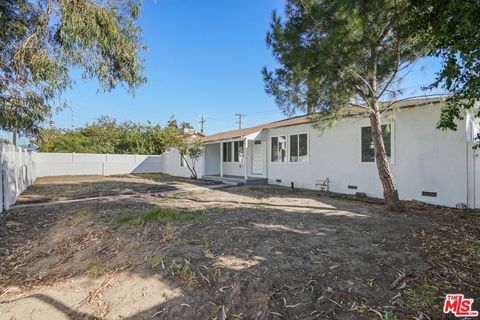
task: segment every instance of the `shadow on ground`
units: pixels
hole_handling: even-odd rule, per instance
[[[17,208],[0,221],[0,296],[0,315],[26,317],[34,310],[45,310],[40,314],[77,319],[115,319],[121,317],[128,319],[172,318],[267,319],[366,318],[396,316],[400,319],[424,314],[433,318],[440,317],[444,294],[453,288],[467,295],[478,295],[479,280],[475,278],[479,271],[478,246],[480,219],[476,216],[458,214],[455,210],[424,206],[400,215],[387,212],[379,205],[319,196],[314,192],[300,191],[292,192],[285,188],[266,186],[246,186],[198,192],[168,197],[143,196],[135,199],[69,204],[46,208]],[[160,215],[150,214],[156,206],[169,209]]]

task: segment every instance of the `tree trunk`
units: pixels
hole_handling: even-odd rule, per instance
[[[17,146],[17,130],[15,129],[13,129],[12,136],[12,144],[15,146]]]
[[[376,106],[370,115],[370,120],[372,132],[372,138],[374,149],[375,159],[380,180],[383,186],[384,194],[384,198],[386,203],[387,209],[396,212],[403,212],[404,208],[399,199],[398,191],[387,157],[381,129],[380,111]]]

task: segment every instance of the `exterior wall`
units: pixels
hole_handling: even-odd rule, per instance
[[[349,118],[341,121],[334,128],[326,130],[323,134],[309,124],[278,128],[268,130],[267,160],[268,164],[268,183],[289,186],[292,181],[299,188],[316,189],[316,180],[330,179],[330,191],[344,193],[365,192],[368,196],[383,197],[383,191],[378,175],[375,163],[361,163],[361,127],[370,125],[368,118]],[[392,123],[392,170],[398,185],[400,198],[406,200],[415,199],[429,203],[452,206],[460,202],[466,203],[467,187],[467,159],[466,155],[467,145],[465,135],[465,122],[461,123],[456,132],[436,130],[436,126],[440,113],[439,105],[403,109],[395,113],[394,119],[383,119],[383,124]],[[308,133],[309,153],[308,163],[301,164],[293,163],[270,163],[271,137],[281,135],[297,134]],[[437,192],[437,197],[422,196],[422,191]],[[349,189],[348,185],[357,186],[356,190]]]
[[[470,142],[467,151],[466,155],[468,160],[468,192],[467,196],[468,202],[468,207],[473,208],[480,208],[480,150],[476,149],[473,149],[473,142]]]
[[[221,162],[220,157],[220,147],[221,143],[217,143],[213,144],[209,144],[204,146],[204,152],[205,166],[204,164],[205,170],[204,168],[205,175],[219,175],[220,173],[220,166]]]
[[[59,153],[35,153],[35,160],[38,177],[47,176],[74,175],[108,175],[134,173],[141,173],[162,172],[162,156],[136,155],[95,154]]]
[[[223,162],[223,159],[220,159],[221,163],[223,167],[223,176],[227,175],[242,176],[242,178],[245,174],[245,153],[244,154],[244,160],[241,162],[233,162],[233,144],[232,146],[232,162]],[[223,148],[222,143],[219,143],[219,148]],[[220,158],[220,150],[218,150],[218,155]],[[247,152],[246,148],[245,150],[244,148],[244,152]],[[233,143],[235,141],[229,141]],[[239,140],[234,140],[237,141],[241,141]]]
[[[182,167],[181,164],[180,152],[176,149],[172,149],[161,155],[162,161],[161,172],[169,174],[174,176],[187,177],[191,177],[191,173],[187,166]],[[200,179],[203,175],[203,155],[195,164],[195,168],[198,176]],[[191,159],[188,160],[191,167],[193,163]]]

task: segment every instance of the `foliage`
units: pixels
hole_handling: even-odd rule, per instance
[[[141,4],[139,0],[100,1],[96,0],[42,0],[38,1],[20,0],[2,0],[0,4],[0,128],[9,131],[18,131],[27,135],[36,135],[41,126],[50,115],[52,108],[63,91],[73,85],[69,72],[72,68],[82,70],[84,78],[97,78],[101,89],[107,91],[122,83],[132,90],[145,82],[142,63],[139,52],[145,49],[141,43],[141,29],[134,23],[139,16]],[[61,103],[56,106],[61,108],[65,105]]]
[[[441,58],[443,63],[441,71],[437,75],[435,82],[429,88],[440,87],[452,94],[447,104],[443,107],[441,117],[438,123],[438,128],[456,130],[457,126],[454,120],[463,118],[464,110],[474,110],[475,103],[480,96],[480,25],[477,20],[480,15],[480,2],[476,0],[454,0],[448,1],[426,0],[410,0],[411,4],[409,10],[411,21],[407,33],[421,35],[423,42],[427,44],[429,49],[428,53]],[[476,117],[480,117],[480,109],[476,109]]]
[[[199,140],[195,138],[188,136],[184,135],[177,145],[177,147],[179,150],[182,158],[187,167],[191,173],[191,179],[197,179],[198,175],[195,167],[197,162],[201,157],[203,153],[203,143]]]
[[[40,151],[45,152],[66,152],[89,153],[145,154],[161,154],[169,148],[177,146],[183,139],[179,129],[173,126],[163,128],[159,125],[153,125],[149,123],[145,125],[131,122],[127,122],[119,123],[114,119],[107,117],[101,117],[90,125],[72,130],[68,130],[52,128],[42,129],[38,139],[31,141],[39,146]]]
[[[381,133],[380,113],[391,108],[399,92],[395,88],[399,81],[399,72],[414,62],[420,56],[424,55],[425,46],[418,37],[408,35],[403,31],[408,25],[407,0],[354,1],[346,0],[288,0],[285,12],[286,20],[282,21],[274,11],[270,30],[267,36],[267,42],[281,66],[273,72],[263,69],[267,93],[274,95],[278,104],[287,113],[298,110],[318,113],[313,117],[318,127],[333,123],[346,114],[351,106],[363,109],[370,119],[377,167],[382,181],[387,206],[393,210],[402,211],[401,205],[398,199],[398,193],[385,152],[385,147]],[[379,99],[390,97],[390,103],[384,106],[380,104]]]
[[[313,0],[307,1],[289,0],[286,9],[286,20],[284,24],[274,11],[270,30],[267,36],[267,43],[272,49],[275,57],[282,65],[273,72],[264,69],[267,93],[272,94],[301,111],[306,111],[306,93],[303,98],[297,96],[309,88],[316,88],[315,111],[329,111],[331,115],[342,115],[346,108],[358,104],[351,101],[361,101],[372,111],[379,99],[387,94],[393,99],[398,95],[393,86],[399,71],[412,63],[423,54],[423,46],[417,38],[403,35],[401,31],[406,26],[407,20],[403,12],[407,5],[405,1],[384,0],[380,1],[359,1],[339,0],[326,2]],[[278,93],[272,87],[283,89]],[[279,105],[285,109],[284,102]],[[371,88],[374,81],[376,88]],[[313,79],[318,82],[312,84]]]

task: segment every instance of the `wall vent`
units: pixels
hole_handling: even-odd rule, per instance
[[[354,190],[358,189],[358,187],[353,185],[348,185],[348,189],[354,189]]]
[[[283,181],[280,179],[276,179],[277,184],[278,183],[281,183]]]
[[[255,144],[260,144],[263,142],[259,140],[255,140],[254,143]]]
[[[431,197],[437,197],[437,192],[422,191],[422,196]]]

